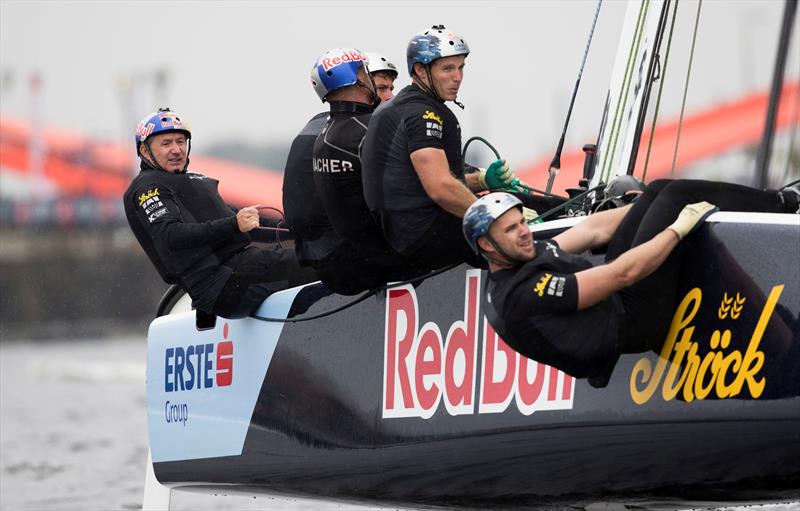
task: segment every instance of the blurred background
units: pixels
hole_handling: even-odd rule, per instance
[[[347,45],[384,54],[404,72],[405,45],[412,34],[440,22],[464,36],[471,49],[459,98],[466,110],[455,108],[465,139],[476,134],[490,140],[518,173],[535,185],[542,182],[560,135],[595,10],[595,1],[421,2],[94,1],[4,1],[0,3],[0,330],[2,338],[99,335],[144,331],[164,287],[127,230],[119,197],[138,166],[132,141],[137,120],[160,106],[170,106],[190,122],[194,133],[191,169],[221,178],[223,195],[233,204],[264,203],[280,207],[281,174],[292,138],[310,117],[322,109],[307,77],[313,61],[327,48]],[[744,182],[752,180],[756,148],[762,132],[784,1],[705,1],[702,6],[686,100],[686,112],[676,173]],[[564,167],[555,189],[576,186],[568,167],[582,165],[580,146],[596,140],[627,3],[607,0],[602,6],[566,139]],[[675,121],[681,110],[698,3],[684,0],[679,7],[659,115],[656,142],[663,142],[669,157],[655,158],[648,179],[670,175]],[[770,184],[777,185],[798,172],[798,121],[800,49],[796,29],[791,41]],[[491,153],[474,143],[467,159],[485,165]],[[410,83],[402,71],[396,89]]]

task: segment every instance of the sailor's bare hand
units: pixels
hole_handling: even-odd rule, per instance
[[[238,227],[241,232],[248,232],[259,226],[259,214],[256,206],[251,206],[239,210],[236,215]]]

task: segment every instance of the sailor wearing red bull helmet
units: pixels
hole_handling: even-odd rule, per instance
[[[505,162],[497,160],[487,170],[466,174],[461,155],[461,135],[458,121],[453,113],[444,103],[451,100],[459,105],[457,97],[463,79],[465,59],[470,51],[466,41],[460,36],[439,25],[412,36],[407,49],[407,62],[412,84],[404,89],[391,101],[377,110],[371,121],[362,152],[364,191],[367,204],[379,219],[384,235],[394,249],[415,263],[431,268],[467,261],[478,265],[482,264],[465,243],[460,233],[461,216],[476,198],[473,191],[511,187],[516,178]]]
[[[314,264],[320,279],[330,288],[342,294],[352,294],[377,287],[389,280],[389,272],[403,265],[404,259],[388,245],[365,203],[362,186],[360,153],[363,140],[374,108],[380,101],[367,68],[367,55],[353,48],[336,48],[327,51],[319,57],[311,71],[311,81],[320,99],[330,104],[330,115],[314,144],[312,165],[315,189],[331,224],[343,242],[328,256]]]
[[[259,226],[258,207],[252,206],[236,211],[226,204],[218,192],[218,181],[201,174],[187,171],[189,146],[192,134],[187,122],[174,112],[165,107],[145,117],[138,125],[135,137],[136,150],[141,160],[141,169],[124,194],[124,206],[128,222],[135,236],[165,282],[179,285],[191,296],[193,307],[203,312],[229,318],[245,317],[255,311],[264,299],[272,292],[316,280],[313,271],[300,269],[292,254],[284,250],[265,250],[252,246],[248,232]]]
[[[328,110],[313,116],[293,140],[284,170],[283,193],[283,205],[285,209],[286,221],[294,234],[296,255],[301,265],[316,268],[322,281],[331,289],[343,294],[352,294],[364,288],[357,280],[349,278],[346,270],[356,265],[340,264],[342,268],[339,272],[325,272],[334,251],[344,242],[332,226],[315,186],[313,167],[313,145],[330,115]],[[377,93],[381,95],[380,84],[392,86],[396,73],[392,76],[394,65],[378,54],[366,54],[368,59],[370,55],[376,55],[375,71],[370,72],[376,85]],[[312,67],[312,85],[318,93],[327,94],[317,68],[318,61]]]

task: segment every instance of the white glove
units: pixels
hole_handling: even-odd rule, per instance
[[[522,209],[523,216],[526,222],[530,224],[535,221],[538,220],[539,216],[537,212],[533,209],[524,207]]]
[[[704,201],[697,203],[686,205],[679,214],[676,220],[667,228],[674,231],[681,240],[700,226],[705,219],[713,213],[720,209],[714,205]]]

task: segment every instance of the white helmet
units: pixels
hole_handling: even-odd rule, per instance
[[[366,55],[368,59],[367,67],[370,74],[382,71],[391,74],[393,78],[397,78],[398,74],[396,66],[383,55],[375,52],[367,52]]]

